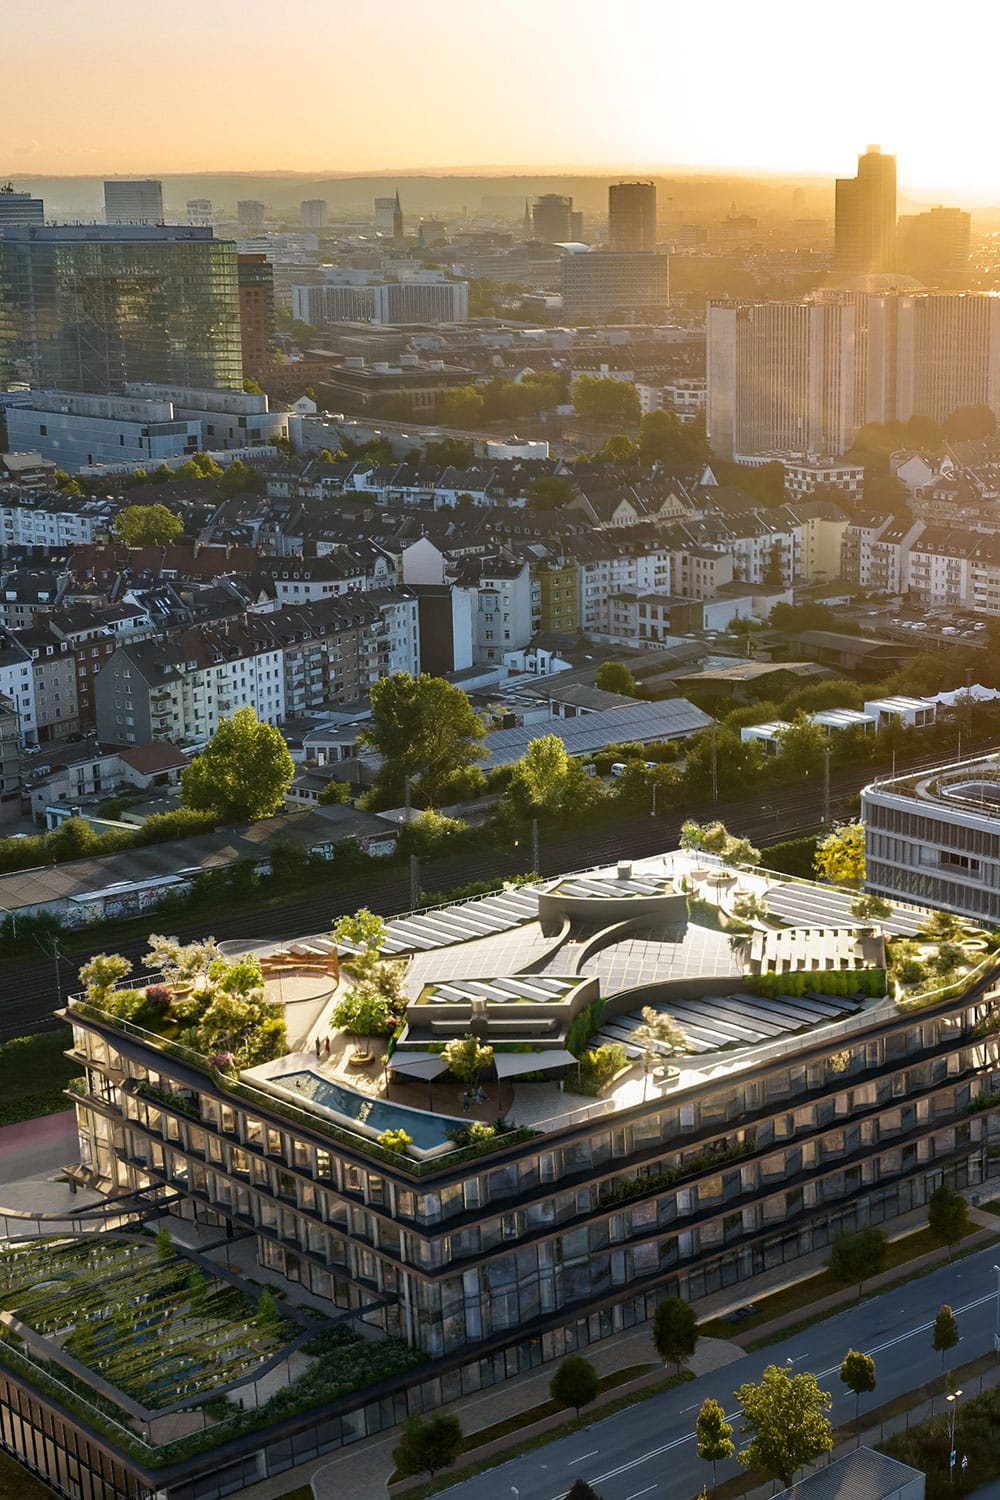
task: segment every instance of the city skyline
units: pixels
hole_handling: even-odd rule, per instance
[[[927,32],[918,26],[900,32],[895,14],[848,0],[835,31],[807,19],[787,0],[771,0],[752,14],[726,0],[708,16],[626,0],[609,30],[606,11],[591,0],[554,0],[542,11],[516,0],[505,11],[502,31],[453,0],[440,0],[418,14],[391,0],[381,10],[377,89],[365,69],[330,69],[336,57],[361,57],[368,42],[361,13],[333,13],[317,0],[302,0],[287,39],[310,39],[281,62],[260,1],[217,0],[208,9],[178,0],[168,28],[152,25],[148,11],[99,0],[84,13],[62,0],[53,0],[54,23],[42,34],[26,9],[10,15],[10,53],[27,63],[10,79],[6,172],[18,176],[91,173],[149,175],[218,170],[331,173],[536,167],[543,163],[621,172],[686,169],[842,176],[865,141],[880,140],[900,159],[901,190],[920,196],[961,195],[973,203],[1000,203],[1000,168],[988,146],[992,20],[962,0],[934,38],[933,109],[918,79],[927,63]],[[87,91],[85,129],[80,128],[81,63],[101,86]],[[197,36],[207,74],[191,60],[190,37]],[[970,48],[965,13],[979,40]],[[270,106],[248,110],[254,97]]]

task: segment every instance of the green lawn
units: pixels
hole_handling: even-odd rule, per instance
[[[61,1091],[66,1083],[81,1072],[80,1065],[63,1056],[63,1052],[73,1042],[70,1027],[62,1025],[56,1030],[29,1037],[18,1038],[0,1045],[0,1126],[60,1111],[72,1107]]]
[[[6,1456],[0,1454],[0,1500],[53,1500],[54,1492]],[[309,1496],[311,1500],[311,1490]]]

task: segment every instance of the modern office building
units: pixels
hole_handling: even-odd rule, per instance
[[[565,317],[569,321],[664,321],[669,302],[669,261],[666,255],[642,252],[593,251],[585,250],[570,250],[561,257],[561,287]]]
[[[329,270],[323,285],[297,285],[292,288],[292,310],[294,316],[319,328],[346,322],[399,325],[464,321],[468,316],[468,282],[449,279],[441,270],[421,270],[390,281],[372,278],[367,272],[338,269]]]
[[[882,155],[880,145],[870,145],[865,154],[859,157],[857,177],[835,180],[835,268],[841,275],[851,276],[887,273],[896,270],[896,160],[894,156]]]
[[[386,1393],[361,1390],[295,1418],[295,1428],[262,1417],[214,1452],[168,1449],[168,1460],[95,1431],[134,1486],[86,1492],[104,1498],[156,1489],[167,1500],[207,1500],[507,1378],[643,1322],[666,1293],[693,1300],[728,1289],[735,1307],[747,1278],[826,1248],[837,1235],[921,1207],[939,1184],[978,1185],[991,1173],[990,1111],[976,1107],[1000,1082],[1000,1037],[987,1022],[996,1007],[997,959],[984,952],[962,981],[910,1011],[886,994],[884,935],[850,919],[850,894],[772,878],[763,899],[787,926],[751,933],[743,944],[689,921],[682,880],[710,900],[723,888],[765,889],[762,881],[695,855],[676,854],[552,881],[388,923],[381,952],[406,964],[407,1013],[388,1067],[345,1083],[314,1050],[344,981],[329,937],[262,948],[267,997],[313,995],[308,1032],[272,1047],[270,1058],[204,1057],[92,1000],[72,1003],[73,1053],[83,1075],[73,1089],[86,1182],[198,1224],[199,1244],[251,1238],[261,1266],[334,1307],[377,1339],[397,1335],[427,1358]],[[22,1461],[53,1409],[48,1387],[0,1341],[0,1442]],[[601,1098],[572,1093],[582,1048],[613,1043],[623,1047],[627,1070]],[[493,1054],[477,1090],[444,1081],[440,1042],[472,1032]],[[636,1030],[641,1005],[670,1012],[688,1032],[679,1056],[645,1042]],[[502,1114],[507,1129],[464,1147],[451,1134]],[[73,1439],[95,1440],[94,1424],[77,1404],[68,1423]],[[891,930],[915,933],[921,912],[897,907]],[[402,1152],[378,1141],[384,1130],[404,1130],[411,1144]]]
[[[211,452],[238,450],[263,447],[287,436],[287,411],[270,411],[267,395],[240,391],[203,389],[178,385],[131,382],[126,384],[125,394],[132,398],[171,405],[176,419],[182,422],[193,420],[200,422],[202,447]]]
[[[164,215],[162,182],[155,180],[113,179],[104,183],[105,222],[109,225],[147,224],[158,225],[163,223]]]
[[[971,214],[956,208],[937,206],[920,214],[901,216],[897,228],[897,256],[900,269],[929,285],[935,285],[941,280],[960,275],[967,270],[970,250]]]
[[[327,199],[311,199],[302,201],[300,205],[300,221],[304,229],[313,230],[324,228],[329,224],[329,212]]]
[[[992,755],[979,759],[957,762],[913,776],[891,778],[873,783],[862,792],[862,815],[866,833],[867,888],[880,895],[918,902],[965,916],[993,927],[1000,925],[1000,757]]]
[[[202,447],[202,428],[198,419],[178,420],[169,400],[156,402],[145,399],[51,390],[34,393],[29,404],[9,407],[6,416],[9,438],[17,446],[32,446],[70,474],[94,466],[157,468],[163,462],[179,463]]]
[[[0,232],[0,388],[19,374],[40,388],[111,393],[133,380],[235,389],[242,387],[238,282],[235,244],[214,239],[210,228],[134,226],[7,227]]]
[[[574,238],[572,221],[573,207],[573,198],[555,194],[543,194],[532,205],[532,224],[534,239],[542,243],[558,244],[571,242]]]
[[[653,252],[657,247],[657,201],[655,184],[651,181],[635,181],[609,185],[608,243],[611,250],[626,252]]]
[[[266,218],[266,205],[258,200],[241,200],[236,203],[239,228],[243,231],[248,232],[260,231],[264,229]]]
[[[187,200],[186,208],[188,224],[194,227],[212,227],[214,215],[212,200],[202,199]]]
[[[847,298],[820,302],[710,303],[707,309],[707,429],[714,453],[723,458],[781,450],[816,456],[840,455],[849,448],[856,429],[855,307]]]
[[[44,225],[44,203],[42,199],[32,197],[30,193],[15,191],[10,182],[0,186],[0,230],[7,225]]]
[[[240,332],[243,374],[258,381],[266,372],[269,364],[269,344],[274,331],[275,317],[273,265],[266,255],[257,253],[238,253],[237,258],[237,270]]]
[[[895,310],[895,416],[902,420],[917,414],[942,423],[957,407],[983,404],[1000,415],[1000,299],[991,294],[928,293],[899,296]]]
[[[402,240],[404,236],[404,224],[398,190],[393,197],[376,197],[374,201],[374,215],[376,232],[396,240]]]

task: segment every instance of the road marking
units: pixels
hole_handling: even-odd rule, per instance
[[[639,1491],[628,1497],[627,1500],[639,1500],[639,1497],[649,1494],[659,1486],[655,1484],[651,1486]]]
[[[687,1433],[660,1447],[638,1456],[614,1469],[598,1476],[592,1481],[595,1486],[621,1475],[650,1459],[658,1457],[694,1439],[695,1433]],[[873,1355],[933,1328],[933,1320],[872,1347],[868,1352]],[[995,1304],[997,1295],[995,1291],[953,1310],[957,1316],[987,1304]],[[821,1379],[838,1372],[840,1368],[839,1364],[817,1374],[816,1378]],[[726,1414],[726,1420],[733,1420],[741,1415],[741,1409]]]
[[[699,1409],[699,1403],[695,1403],[695,1404],[686,1408],[682,1409],[680,1414],[686,1414],[692,1411]]]
[[[571,1464],[579,1463],[598,1454],[599,1450],[593,1450],[590,1452],[567,1461]]]

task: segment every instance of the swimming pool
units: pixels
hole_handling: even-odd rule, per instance
[[[424,1155],[455,1148],[447,1133],[467,1122],[456,1118],[432,1114],[372,1098],[344,1087],[307,1068],[266,1080],[266,1086],[277,1089],[300,1101],[305,1098],[332,1116],[339,1116],[345,1126],[374,1137],[389,1129],[403,1129],[412,1139],[414,1153]]]

